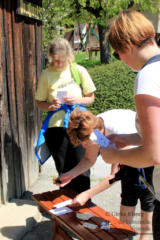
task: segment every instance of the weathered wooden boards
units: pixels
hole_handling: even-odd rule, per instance
[[[42,23],[39,21],[25,17],[16,14],[16,0],[0,0],[0,131],[0,148],[0,160],[1,166],[0,170],[1,178],[0,178],[2,189],[0,186],[0,204],[5,203],[12,198],[20,198],[24,192],[26,190],[31,186],[38,177],[39,167],[34,151],[41,123],[41,113],[37,109],[34,97],[38,80],[39,77],[42,71],[42,52],[41,48],[42,44]],[[42,0],[33,0],[29,2],[42,6]]]

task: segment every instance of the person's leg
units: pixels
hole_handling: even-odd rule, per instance
[[[150,236],[152,233],[152,212],[146,212],[142,210],[141,211],[141,231],[139,240],[148,240]],[[120,220],[124,222],[130,226],[131,226],[135,212],[135,207],[130,207],[121,205],[120,208]]]
[[[159,240],[160,238],[160,201],[156,200],[155,199],[154,204],[155,208],[154,206],[153,216],[153,220],[152,224],[153,232],[153,239],[155,240]]]
[[[153,207],[153,202],[155,199],[155,198],[152,193],[147,189],[149,188],[147,188],[139,190],[140,201],[141,207],[141,233],[140,240],[148,240],[152,234],[152,221],[153,211],[154,205]],[[152,183],[153,175],[153,171],[154,167],[150,167],[148,168],[144,168],[144,169],[146,180],[153,188],[153,181]]]
[[[141,206],[141,211],[140,215],[141,217],[140,224],[136,227],[141,229],[140,233],[140,237],[139,240],[148,240],[150,236],[151,233],[152,235],[152,226],[151,228],[152,220],[152,212],[153,208],[152,203],[153,197],[151,193],[150,193],[148,189],[136,189],[132,183],[131,182],[121,181],[122,191],[121,197],[122,197],[120,212],[120,220],[131,226],[135,212],[135,206],[137,205],[138,199],[139,198],[140,198]]]
[[[135,211],[135,208],[137,207],[133,206],[134,207],[130,206],[125,206],[121,204],[120,209],[120,220],[124,222],[128,225],[131,226],[131,222],[132,223]]]
[[[122,181],[122,195],[121,193],[122,199],[122,205],[121,211],[123,212],[121,213],[126,212],[126,217],[127,218],[123,217],[123,221],[124,221],[130,225],[131,223],[131,219],[132,218],[128,219],[129,215],[133,214],[134,208],[128,209],[132,206],[136,206],[138,198],[140,199],[141,209],[141,222],[139,227],[141,228],[140,236],[139,240],[148,240],[149,238],[152,234],[152,223],[153,205],[154,197],[150,191],[146,188],[147,189],[138,189],[136,188],[129,182]],[[146,168],[144,169],[147,182],[152,186],[153,186],[152,180],[153,172],[153,167],[149,167],[151,168]],[[127,215],[127,211],[129,211],[128,213]]]
[[[148,212],[141,210],[141,232],[139,240],[148,240],[152,234],[152,218],[153,212]]]
[[[131,226],[133,219],[135,211],[136,205],[137,205],[138,197],[139,197],[137,191],[134,187],[133,183],[129,181],[122,180],[121,183],[121,187],[122,191],[121,196],[120,216],[120,220],[124,222],[130,226]],[[125,239],[127,240],[134,239],[132,238],[133,237]]]
[[[66,132],[63,128],[59,128],[58,127],[54,128],[48,128],[45,134],[45,139],[49,149],[55,162],[56,168],[59,174],[59,175],[68,171],[75,167],[82,159],[85,155],[85,150],[82,146],[74,147],[71,143],[69,138]],[[68,184],[64,187],[66,188],[69,187],[76,191],[76,192],[80,193],[89,189],[90,187],[90,170],[89,170],[74,179]]]
[[[130,207],[126,206],[125,206],[121,204],[120,209],[120,220],[127,224],[127,225],[131,226],[131,222],[132,223],[135,211],[135,207],[136,209],[135,205],[134,207],[128,206]],[[132,237],[128,238],[125,240],[131,240],[134,238]]]

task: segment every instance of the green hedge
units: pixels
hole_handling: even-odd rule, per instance
[[[104,112],[110,109],[128,109],[135,110],[134,97],[133,92],[134,94],[134,81],[137,73],[134,72],[121,61],[114,61],[107,65],[95,66],[92,67],[87,69],[95,85],[97,90],[95,92],[95,102],[86,108],[92,112],[92,113],[96,115],[100,113]]]

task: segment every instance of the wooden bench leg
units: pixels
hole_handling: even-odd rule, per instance
[[[62,239],[69,240],[73,240],[66,232],[63,228],[62,230],[62,224],[53,217],[52,216],[53,220],[53,235],[52,240],[64,240]]]
[[[97,60],[97,51],[95,51],[95,60]]]
[[[69,240],[73,240],[68,234],[65,230],[59,227],[58,228],[57,233],[58,231],[58,236],[61,236],[63,238],[61,239]]]
[[[38,204],[38,206],[37,206],[40,213],[44,213],[47,212],[42,206]]]
[[[89,51],[89,59],[93,58],[92,57],[92,51]]]
[[[52,216],[53,220],[53,235],[52,240],[63,240],[58,234],[58,227],[62,227],[62,224],[59,222]]]
[[[56,219],[53,217],[52,216],[53,220],[53,235],[52,240],[56,240],[57,230],[56,230],[58,226],[57,225]]]

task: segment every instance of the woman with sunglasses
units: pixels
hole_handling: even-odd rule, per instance
[[[122,12],[116,20],[111,24],[108,36],[108,40],[112,47],[119,56],[122,61],[135,71],[139,72],[136,77],[134,88],[134,97],[137,113],[135,122],[137,130],[139,134],[133,135],[132,134],[126,135],[111,135],[110,138],[111,142],[116,144],[117,148],[112,145],[106,148],[101,148],[100,152],[104,161],[108,163],[119,163],[133,167],[138,167],[143,168],[151,166],[155,166],[153,176],[153,183],[157,198],[154,203],[155,206],[153,216],[153,233],[154,239],[160,239],[160,160],[160,50],[155,41],[155,31],[152,23],[139,12],[134,11],[132,12]],[[121,146],[134,145],[139,143],[139,135],[141,138],[141,146],[131,149],[123,151],[118,149]]]

